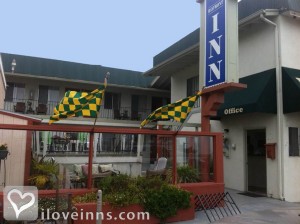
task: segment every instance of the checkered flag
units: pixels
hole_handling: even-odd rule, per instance
[[[58,105],[54,109],[54,115],[51,116],[49,120],[49,124],[51,124],[62,119],[70,117],[79,117],[79,116],[96,118],[104,95],[105,89],[107,85],[106,78],[102,89],[98,88],[89,93],[85,92],[69,91],[66,92],[65,95]]]
[[[192,109],[195,103],[201,94],[199,91],[196,95],[185,98],[174,103],[163,106],[157,109],[148,116],[141,124],[141,128],[147,124],[152,121],[159,120],[167,120],[172,119],[181,123],[183,123],[188,115]]]

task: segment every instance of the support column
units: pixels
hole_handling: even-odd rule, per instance
[[[201,132],[211,132],[210,123],[210,117],[217,115],[217,110],[220,105],[224,103],[224,93],[228,91],[238,90],[248,87],[244,84],[238,83],[226,83],[205,89],[202,91],[201,100]],[[209,163],[210,159],[209,150],[209,139],[205,139],[200,143],[201,148],[199,158],[201,178],[203,182],[209,181]],[[219,168],[218,170],[214,170],[214,172],[220,172]],[[217,176],[220,174],[215,173]],[[223,173],[223,167],[222,170]],[[216,162],[218,161],[213,161]]]
[[[194,168],[195,151],[194,146],[194,141],[195,143],[194,139],[195,137],[190,136],[188,137],[187,138],[187,152],[186,150],[188,161],[188,166]]]
[[[156,158],[157,156],[156,160],[162,156],[162,152],[161,145],[162,147],[161,140],[161,136],[157,135],[157,154]],[[162,130],[163,129],[162,125],[158,125],[157,128],[158,130]]]
[[[92,184],[92,171],[93,157],[94,151],[93,147],[94,139],[94,132],[90,132],[89,143],[89,152],[88,169],[88,175],[87,184],[87,188],[90,189],[93,187]]]
[[[27,129],[26,134],[25,158],[24,176],[24,186],[25,186],[29,185],[30,169],[32,160],[31,156],[32,152],[31,150],[32,146],[32,131]],[[34,122],[28,121],[28,125],[32,125],[33,123]]]

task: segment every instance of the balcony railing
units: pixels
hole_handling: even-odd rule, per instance
[[[5,101],[4,106],[4,110],[20,113],[27,114],[49,115],[49,116],[53,114],[53,110],[59,102],[55,101],[50,101],[46,104],[39,103],[37,100],[21,99],[15,99],[11,101]],[[98,116],[99,118],[103,118],[121,120],[134,120],[139,121],[143,120],[151,113],[151,109],[139,109],[138,111],[134,111],[131,107],[121,107],[117,109],[107,109],[101,106]]]
[[[33,150],[36,154],[40,155],[67,156],[88,156],[90,142],[89,141],[89,133],[83,132],[78,133],[72,132],[61,132],[43,131],[33,133],[34,142]],[[99,133],[95,133],[94,143],[95,151],[97,156],[137,156],[137,149],[138,139],[136,134],[119,134]]]

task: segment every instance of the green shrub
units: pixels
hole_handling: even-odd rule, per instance
[[[180,183],[195,183],[200,181],[199,174],[198,176],[197,170],[187,165],[183,165],[185,166],[178,166],[177,169],[177,182]]]
[[[74,204],[79,203],[83,203],[96,202],[97,200],[97,193],[95,192],[90,192],[82,195],[78,195],[74,197],[73,196],[72,203]]]
[[[49,213],[56,211],[60,212],[61,211],[67,211],[68,207],[68,201],[67,197],[59,197],[58,200],[57,202],[55,197],[43,197],[38,199],[38,211],[41,212],[43,211],[44,212],[48,210],[51,212]],[[56,210],[56,205],[58,206]]]
[[[151,189],[160,189],[162,185],[164,185],[167,183],[158,176],[154,176],[149,178],[145,177],[137,177],[136,182],[137,185],[139,189],[143,191]]]
[[[145,194],[144,203],[144,207],[146,211],[160,219],[161,223],[164,223],[165,219],[172,216],[176,215],[178,210],[190,207],[190,199],[191,193],[182,189],[176,187],[172,185],[168,185],[164,184],[166,185],[162,185],[160,189],[148,189]]]
[[[103,193],[103,202],[107,202],[114,207],[121,207],[132,204],[141,204],[146,211],[160,219],[162,223],[167,218],[176,215],[178,209],[188,208],[190,205],[190,199],[191,193],[167,183],[158,177],[150,177],[152,178],[141,177],[133,178],[127,175],[120,175],[116,176],[109,176],[102,179],[99,183],[99,189],[101,189]],[[96,193],[89,193],[82,196],[78,196],[73,199],[73,203],[92,202],[96,202]]]
[[[136,179],[129,176],[128,175],[120,174],[121,175],[114,176],[110,176],[103,178],[100,182],[98,186],[98,188],[102,190],[103,194],[103,200],[110,203],[111,206],[116,207],[122,207],[127,205],[140,203],[140,191],[137,186],[136,181]]]
[[[39,189],[54,189],[56,184],[57,186],[58,184],[59,164],[55,162],[56,161],[50,159],[46,160],[46,159],[47,158],[43,157],[39,160],[34,158],[32,159],[31,170],[31,175],[29,179],[29,180],[33,186],[34,185]]]

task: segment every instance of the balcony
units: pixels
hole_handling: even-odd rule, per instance
[[[88,156],[89,148],[89,133],[81,132],[78,133],[74,132],[61,132],[43,131],[35,132],[34,135],[36,140],[33,146],[33,151],[38,155],[56,156],[60,157],[71,156]],[[137,135],[127,134],[121,134],[97,133],[94,140],[95,152],[95,156],[137,156]]]
[[[49,115],[49,116],[53,114],[53,110],[59,102],[55,101],[50,101],[46,104],[39,103],[37,100],[23,99],[22,100],[18,99],[14,99],[11,101],[4,101],[4,110],[19,113],[25,114],[44,115]],[[151,109],[139,109],[138,111],[134,111],[131,107],[121,107],[117,109],[106,109],[101,105],[100,112],[97,117],[99,118],[119,120],[125,120],[142,121],[151,113]]]

